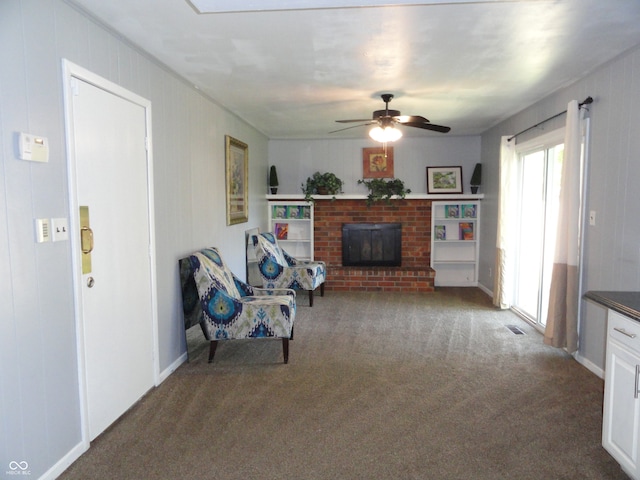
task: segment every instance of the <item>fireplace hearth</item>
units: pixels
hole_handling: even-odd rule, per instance
[[[401,223],[348,223],[342,225],[342,266],[401,266],[402,259],[401,238],[402,227]]]

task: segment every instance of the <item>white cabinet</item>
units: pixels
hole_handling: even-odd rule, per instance
[[[603,446],[618,462],[626,473],[634,479],[640,479],[639,455],[640,451],[640,395],[639,391],[640,371],[640,323],[609,309],[608,314],[608,330],[606,352],[606,364],[603,421]]]
[[[478,272],[480,201],[453,201],[433,201],[431,215],[431,266],[435,271],[435,286],[478,286]]]
[[[269,229],[276,237],[280,246],[290,255],[301,260],[314,260],[314,209],[313,203],[304,201],[269,201]]]

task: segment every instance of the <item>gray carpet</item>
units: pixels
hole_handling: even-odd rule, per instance
[[[301,297],[288,366],[283,364],[280,340],[226,342],[219,347],[213,364],[208,364],[206,348],[140,401],[92,444],[90,449],[60,477],[64,479],[472,479],[627,479],[617,464],[601,447],[603,381],[561,351],[543,345],[541,335],[511,312],[495,310],[486,295],[477,289],[449,288],[430,294],[396,294],[327,292],[325,298],[317,297],[313,308]],[[517,325],[525,334],[516,336],[506,325]]]

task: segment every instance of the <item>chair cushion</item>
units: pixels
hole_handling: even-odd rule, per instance
[[[271,258],[279,265],[284,267],[289,265],[286,259],[283,250],[279,246],[273,234],[268,232],[266,232],[257,236],[260,245]]]
[[[197,258],[201,267],[206,272],[217,289],[222,290],[230,296],[237,299],[241,298],[241,294],[238,290],[234,281],[234,276],[223,261],[216,248],[207,248],[193,254],[193,256]],[[200,292],[200,285],[198,289]]]

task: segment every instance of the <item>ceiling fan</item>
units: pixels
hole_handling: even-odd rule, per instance
[[[423,116],[401,115],[401,111],[389,109],[389,103],[394,96],[393,94],[382,94],[381,97],[385,104],[385,109],[374,111],[371,119],[361,119],[335,120],[340,123],[367,122],[362,124],[333,131],[328,133],[334,133],[352,128],[369,125],[378,125],[368,133],[375,140],[385,143],[388,141],[395,141],[403,135],[399,130],[395,128],[396,124],[430,130],[442,133],[446,133],[450,131],[450,127],[433,124]]]

